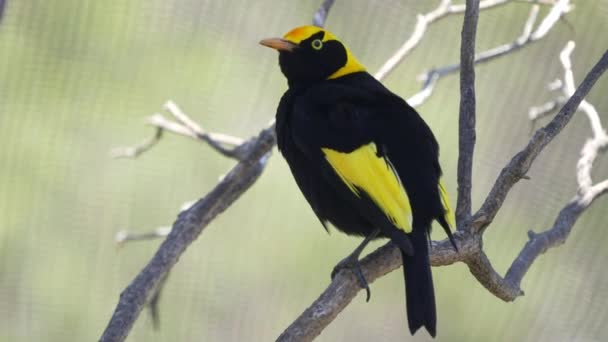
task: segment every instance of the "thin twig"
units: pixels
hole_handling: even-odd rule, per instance
[[[116,233],[115,238],[116,243],[121,246],[128,242],[137,241],[142,241],[155,239],[162,238],[166,237],[171,231],[171,227],[159,227],[154,230],[142,233],[136,233],[125,230],[120,231]]]
[[[501,171],[492,188],[481,207],[473,217],[473,223],[472,227],[473,231],[479,231],[484,229],[491,222],[502,205],[509,191],[528,171],[535,159],[540,153],[562,130],[567,125],[582,101],[591,89],[595,83],[608,67],[608,50],[600,59],[587,75],[584,80],[550,123],[536,131],[536,132],[525,148],[515,155],[507,165]]]
[[[116,233],[115,238],[116,243],[121,246],[128,242],[132,242],[164,238],[169,235],[172,227],[163,226],[143,233],[137,232],[132,232],[127,230],[123,230]],[[180,213],[188,209],[197,202],[195,201],[188,201],[180,206]]]
[[[191,136],[205,142],[222,155],[239,160],[245,157],[242,151],[239,147],[244,143],[243,139],[217,133],[209,133],[202,129],[202,127],[189,117],[172,101],[168,101],[165,105],[165,109],[172,114],[175,119],[193,135]],[[224,146],[230,146],[228,148]]]
[[[401,46],[380,68],[373,76],[379,80],[382,80],[399,65],[410,52],[419,44],[430,25],[435,22],[448,16],[465,12],[465,5],[453,5],[451,0],[442,0],[437,8],[425,14],[419,14],[417,17],[417,22],[413,32],[405,42]],[[506,4],[513,0],[486,0],[480,2],[480,8],[486,9]]]
[[[594,201],[608,191],[608,180],[592,186],[591,173],[592,165],[598,153],[608,145],[608,137],[602,126],[597,111],[584,98],[595,82],[608,68],[608,49],[604,54],[579,87],[575,90],[570,58],[575,43],[569,42],[560,55],[565,72],[563,93],[570,98],[551,122],[536,133],[526,148],[516,155],[501,173],[483,206],[475,216],[478,224],[473,234],[477,234],[493,217],[492,211],[496,206],[500,207],[508,191],[520,175],[525,173],[538,154],[569,121],[578,108],[587,114],[594,136],[586,142],[581,152],[581,156],[577,164],[577,180],[579,188],[576,195],[560,212],[551,228],[541,234],[529,233],[529,240],[520,252],[507,272],[504,279],[497,275],[489,261],[481,255],[467,263],[477,265],[474,275],[479,281],[501,299],[508,301],[514,300],[519,294],[524,294],[520,289],[522,279],[538,256],[550,249],[564,243],[569,235],[577,219]]]
[[[153,136],[142,143],[133,147],[122,147],[116,148],[111,151],[111,156],[115,158],[135,158],[154,147],[161,140],[163,131],[167,131],[175,134],[184,136],[207,143],[210,146],[222,155],[239,160],[244,158],[245,145],[246,143],[243,139],[219,133],[207,132],[198,124],[188,116],[172,101],[167,101],[164,107],[177,121],[172,121],[157,113],[146,119],[146,123],[157,128]]]
[[[160,127],[156,127],[155,134],[141,143],[137,145],[129,147],[119,147],[115,148],[110,151],[110,156],[113,158],[136,158],[153,147],[153,146],[159,142],[162,136],[164,129]]]
[[[159,248],[148,264],[122,293],[119,302],[109,323],[102,336],[100,341],[124,341],[145,304],[155,293],[155,289],[177,261],[181,255],[215,217],[224,211],[246,191],[257,179],[264,169],[272,148],[275,144],[274,125],[261,131],[249,147],[247,157],[238,162],[228,174],[218,183],[214,189],[190,208],[179,215],[173,226],[169,235]]]
[[[477,54],[475,58],[475,64],[485,63],[498,58],[502,57],[520,50],[524,47],[536,42],[545,37],[555,25],[559,19],[571,10],[571,6],[568,0],[558,0],[553,6],[536,30],[532,31],[533,27],[536,22],[539,10],[538,4],[533,1],[525,1],[534,4],[531,8],[530,13],[526,21],[521,35],[512,42],[495,47]],[[407,100],[409,104],[415,107],[420,105],[426,101],[433,92],[438,81],[444,77],[457,72],[460,70],[460,63],[454,63],[441,67],[432,69],[417,77],[423,84],[421,90],[412,96]]]

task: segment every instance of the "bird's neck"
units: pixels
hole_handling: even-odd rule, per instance
[[[311,80],[289,79],[287,80],[289,89],[294,93],[298,93],[300,91],[328,82],[351,82],[355,80],[358,82],[364,80],[373,79],[373,77],[363,70],[359,71],[355,71],[344,74],[338,77],[331,77],[335,74],[326,79],[318,80]]]

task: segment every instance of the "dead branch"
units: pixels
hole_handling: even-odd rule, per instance
[[[198,124],[188,116],[172,101],[167,101],[163,108],[173,116],[175,122],[166,118],[161,114],[156,114],[146,119],[146,123],[156,128],[154,135],[140,144],[132,147],[119,147],[112,150],[110,154],[115,158],[135,158],[154,147],[161,140],[163,131],[167,131],[179,135],[188,137],[206,143],[222,155],[239,160],[245,157],[244,150],[245,145],[243,139],[220,133],[207,132]]]
[[[508,55],[544,38],[560,19],[572,9],[569,0],[559,0],[554,3],[550,10],[536,30],[532,31],[538,16],[540,2],[530,1],[533,5],[526,21],[521,35],[512,42],[498,46],[475,55],[475,64],[485,63],[504,56]],[[449,65],[433,69],[417,77],[423,84],[422,89],[407,100],[413,107],[418,106],[427,100],[433,92],[438,81],[445,76],[458,72],[460,69],[460,63],[454,63]],[[498,4],[503,4],[509,1],[503,1]]]

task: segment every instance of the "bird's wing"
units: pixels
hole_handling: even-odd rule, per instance
[[[396,170],[388,158],[379,154],[378,147],[374,141],[361,146],[351,152],[342,152],[330,147],[321,147],[323,155],[333,170],[352,193],[360,199],[364,193],[380,209],[394,226],[406,232],[411,232],[412,212],[409,199]]]
[[[398,173],[385,151],[382,143],[374,138],[374,108],[361,101],[365,95],[347,88],[335,87],[337,89],[327,89],[321,95],[301,99],[294,107],[292,118],[292,134],[297,147],[322,169],[325,179],[343,199],[350,202],[355,209],[399,245],[403,251],[411,255],[413,248],[405,233],[412,231],[412,211],[409,198]]]

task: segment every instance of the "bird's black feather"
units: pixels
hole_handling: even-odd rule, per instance
[[[281,51],[280,64],[289,82],[289,88],[282,98],[277,111],[276,120],[277,144],[289,165],[298,186],[322,224],[330,222],[341,231],[351,235],[370,236],[377,229],[381,230],[379,236],[389,238],[401,249],[406,283],[408,322],[412,334],[423,325],[433,337],[436,331],[436,309],[429,255],[429,235],[432,222],[437,219],[453,242],[439,188],[439,181],[442,172],[438,161],[439,146],[430,129],[417,112],[402,99],[391,92],[365,71],[351,72],[336,78],[326,79],[332,70],[322,70],[325,77],[315,76],[320,72],[314,65],[323,64],[321,55],[315,55],[302,44],[303,48],[290,52]],[[413,216],[410,232],[398,227],[362,188],[348,186],[326,158],[324,149],[345,153],[350,153],[368,144],[375,145],[377,157],[385,158],[387,166],[394,170],[407,195]],[[346,55],[346,49],[336,52],[339,59]],[[337,41],[331,41],[334,50],[343,45]]]

